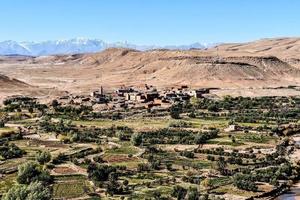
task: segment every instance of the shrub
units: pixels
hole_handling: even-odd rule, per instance
[[[11,188],[2,198],[2,200],[11,200],[15,199],[22,200],[49,200],[51,199],[51,195],[50,190],[46,187],[43,186],[42,183],[38,182],[33,182],[29,184],[31,185],[16,185]]]
[[[173,196],[171,197],[174,197],[180,200],[185,198],[186,194],[187,194],[187,190],[184,188],[178,185],[177,185],[173,187],[171,195]]]
[[[6,125],[5,124],[3,120],[0,120],[0,128],[2,128]]]
[[[190,123],[185,121],[179,120],[181,121],[174,121],[170,122],[169,127],[174,127],[177,128],[175,127],[182,128],[188,128],[192,126],[192,123]]]
[[[16,158],[21,157],[24,153],[25,155],[25,151],[19,148],[19,147],[12,143],[13,144],[5,143],[1,146],[0,147],[0,156],[1,156],[6,159]]]
[[[180,152],[180,155],[188,158],[194,158],[194,153],[191,151],[185,151],[187,150]]]
[[[105,164],[100,164],[90,163],[87,170],[89,178],[96,182],[99,181],[107,181],[111,173],[116,172],[117,168],[113,166],[103,165]]]
[[[134,133],[131,138],[131,141],[134,146],[138,146],[143,142],[142,137],[142,135],[138,133]]]
[[[43,164],[48,163],[51,159],[51,155],[49,151],[39,151],[36,156],[36,160],[41,164]]]
[[[170,109],[170,116],[174,119],[180,119],[180,114],[182,111],[182,105],[180,104],[174,104],[176,105],[172,105]]]
[[[250,175],[244,175],[240,173],[239,173],[235,175],[234,174],[233,180],[235,181],[233,182],[236,187],[243,190],[253,191],[257,191],[258,189],[258,188],[254,181],[252,180]]]
[[[18,174],[17,179],[18,183],[23,184],[28,184],[35,181],[40,181],[45,183],[49,183],[53,180],[52,179],[49,173],[49,172],[42,170],[40,166],[35,162],[30,161],[19,166],[18,169]]]

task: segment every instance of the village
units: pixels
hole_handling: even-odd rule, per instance
[[[93,106],[94,110],[115,110],[127,108],[144,108],[154,110],[166,110],[170,108],[174,103],[183,103],[188,101],[192,98],[196,98],[198,99],[207,97],[209,94],[211,89],[217,89],[215,88],[208,88],[190,89],[187,85],[183,85],[177,88],[174,87],[169,89],[161,90],[157,90],[154,86],[145,84],[145,86],[140,88],[129,86],[123,86],[116,90],[112,92],[106,92],[102,86],[101,86],[99,90],[92,91],[90,95],[87,96],[83,95],[73,95],[63,96],[57,99],[58,103],[65,105],[80,105]]]

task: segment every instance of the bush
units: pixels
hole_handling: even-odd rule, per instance
[[[169,127],[174,127],[177,128],[175,127],[182,128],[188,128],[192,126],[192,123],[190,123],[185,121],[179,120],[181,121],[174,121],[170,122]]]
[[[60,164],[67,160],[68,160],[68,156],[64,155],[66,154],[60,153],[57,155],[58,156],[54,158],[52,162],[54,164]]]
[[[19,147],[12,143],[13,144],[5,143],[1,146],[0,147],[0,156],[1,156],[6,159],[8,159],[22,157],[23,154],[25,154],[25,151],[19,148]]]
[[[208,140],[214,138],[218,136],[219,131],[218,129],[210,130],[206,132],[198,132],[190,130],[180,129],[176,129],[164,128],[158,130],[139,132],[141,133],[136,133],[132,135],[132,143],[136,146],[140,145],[142,142],[146,144],[202,144],[206,142]]]
[[[40,166],[35,162],[30,161],[19,166],[18,169],[18,174],[17,179],[18,183],[23,184],[28,184],[35,181],[40,181],[44,183],[49,183],[52,181],[52,177],[50,176],[49,172],[42,170]]]
[[[117,168],[113,166],[111,166],[100,164],[90,163],[87,170],[89,178],[96,182],[99,181],[107,181],[111,173],[116,172]]]
[[[38,182],[33,182],[29,184],[31,185],[16,185],[11,188],[2,198],[2,200],[12,200],[16,199],[21,200],[49,200],[51,199],[51,195],[50,190],[42,185],[42,183]]]
[[[182,111],[182,105],[180,104],[174,104],[176,105],[172,105],[170,109],[170,116],[174,119],[180,119],[180,114]]]
[[[180,200],[185,199],[186,193],[187,195],[187,190],[184,188],[178,185],[177,185],[173,187],[171,196],[174,197]]]
[[[256,192],[258,189],[258,188],[254,181],[252,180],[250,175],[244,175],[240,173],[239,173],[235,175],[234,176],[234,182],[233,182],[236,187],[243,190],[252,191]]]
[[[187,192],[187,200],[199,200],[199,196],[200,197],[198,189],[193,187],[190,187]]]
[[[218,112],[219,110],[219,106],[218,108],[217,104],[212,104],[208,106],[208,111],[213,112]]]
[[[49,151],[39,151],[36,156],[36,159],[39,163],[43,165],[43,164],[48,163],[51,159],[51,155]]]
[[[180,152],[180,155],[188,158],[194,158],[194,153],[190,151],[185,151],[187,150]]]
[[[138,146],[143,142],[142,137],[142,135],[138,133],[134,133],[131,138],[131,141],[134,146]]]
[[[6,125],[5,124],[3,120],[0,120],[0,128],[2,128]]]
[[[150,171],[151,167],[149,164],[145,163],[139,163],[137,168],[139,172],[146,171]]]

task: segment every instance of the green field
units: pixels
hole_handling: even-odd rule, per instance
[[[60,177],[55,177],[55,182],[53,185],[53,197],[56,198],[74,198],[83,197],[87,195],[89,193],[93,191],[93,189],[91,185],[86,178],[87,177],[79,176],[58,176]]]

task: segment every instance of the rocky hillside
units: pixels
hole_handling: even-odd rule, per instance
[[[264,39],[252,42],[246,43],[224,44],[218,46],[209,50],[212,53],[218,54],[224,56],[236,55],[239,56],[245,55],[258,56],[275,56],[295,66],[300,67],[300,38],[277,38],[273,39]]]
[[[197,50],[183,51],[156,50],[143,52],[127,49],[109,49],[100,53],[84,55],[75,55],[62,58],[58,57],[53,60],[69,65],[90,66],[89,70],[84,73],[88,74],[94,70],[100,77],[106,81],[102,83],[105,83],[114,85],[119,84],[141,84],[145,82],[162,86],[168,86],[184,84],[199,86],[211,86],[215,87],[220,84],[239,87],[251,84],[254,86],[261,85],[276,84],[290,84],[299,79],[300,73],[298,69],[289,63],[274,56],[268,55],[255,56],[251,55],[228,55],[220,56],[210,52]]]

